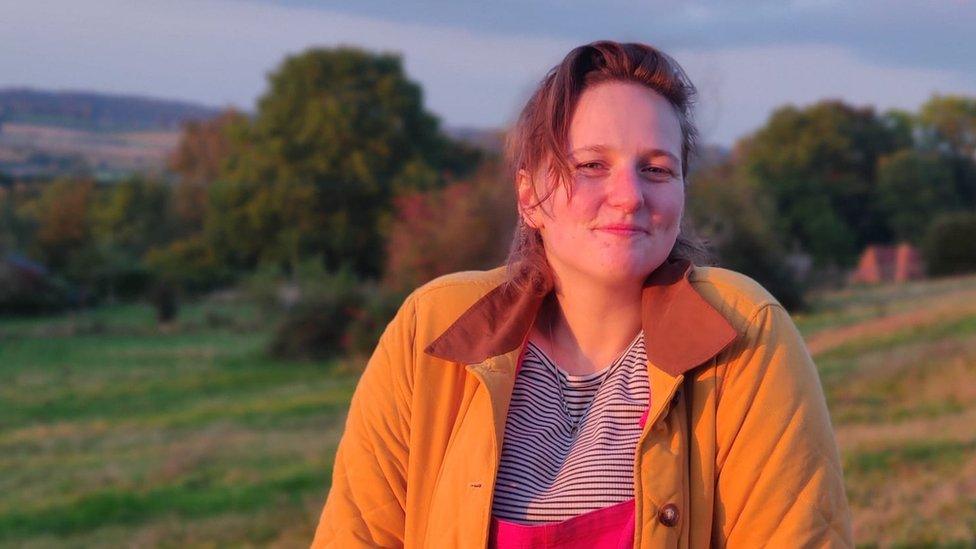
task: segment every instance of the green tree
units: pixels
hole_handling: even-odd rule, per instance
[[[879,158],[911,143],[910,127],[879,118],[871,108],[856,108],[837,101],[824,101],[803,109],[790,106],[776,110],[765,126],[739,144],[743,171],[759,184],[761,192],[769,194],[779,215],[777,230],[789,235],[804,249],[812,254],[817,265],[852,265],[857,253],[866,243],[890,240],[884,217],[873,201],[876,165]]]
[[[925,257],[929,274],[935,276],[942,276],[972,272],[976,271],[976,239],[972,238],[976,230],[976,212],[954,212],[940,215],[933,220],[926,233],[923,243],[922,250]]]
[[[406,295],[409,291],[439,275],[461,270],[492,268],[503,263],[507,254],[517,218],[513,188],[496,162],[486,162],[477,172],[464,180],[452,183],[443,188],[415,193],[398,197],[396,214],[389,232],[387,262],[384,279],[385,287]]]
[[[175,233],[175,224],[170,213],[171,189],[161,182],[138,177],[134,177],[100,190],[91,215],[92,246],[85,259],[85,281],[100,295],[129,298],[142,295],[148,287],[150,273],[144,261],[145,254],[154,247],[169,241]]]
[[[180,224],[182,234],[195,234],[200,232],[204,225],[209,203],[209,187],[218,180],[225,165],[232,153],[234,144],[232,136],[241,131],[249,122],[245,115],[232,109],[228,109],[213,119],[204,121],[195,121],[185,124],[182,131],[179,144],[169,160],[169,169],[178,175],[178,181],[173,191],[172,209]]]
[[[92,212],[92,231],[94,239],[99,242],[121,250],[135,258],[141,257],[148,249],[170,239],[174,230],[174,224],[170,215],[171,190],[161,182],[138,177],[134,177],[113,185],[100,192],[96,206]]]
[[[957,208],[959,203],[955,188],[952,162],[939,154],[905,149],[883,157],[879,161],[877,180],[877,201],[895,238],[920,244],[926,227],[937,214]]]
[[[785,250],[786,239],[776,231],[776,212],[770,196],[763,194],[755,182],[744,176],[733,161],[729,160],[691,173],[688,190],[687,213],[695,230],[708,244],[710,251],[716,255],[720,266],[732,269],[754,278],[766,288],[787,308],[794,310],[804,307],[803,286],[788,265]]]
[[[923,146],[937,148],[960,157],[976,160],[976,98],[956,95],[935,95],[921,107],[918,118],[921,129]]]
[[[57,272],[71,276],[72,266],[75,259],[86,253],[91,244],[91,212],[95,197],[95,183],[90,180],[79,181],[68,179],[60,179],[45,185],[39,196],[28,208],[37,225],[33,246],[33,255],[40,258],[48,267]]]
[[[440,130],[438,120],[423,108],[421,88],[405,76],[400,57],[390,54],[375,54],[344,46],[336,49],[312,49],[289,58],[269,77],[269,89],[261,99],[253,123],[236,131],[234,148],[221,174],[227,184],[213,195],[220,203],[207,231],[217,239],[222,253],[233,261],[249,266],[254,262],[268,260],[286,261],[293,266],[300,257],[322,256],[330,269],[349,263],[359,275],[378,275],[384,262],[382,224],[391,211],[393,197],[406,191],[441,186],[446,172],[465,172],[476,158],[471,152],[452,143]],[[241,211],[217,213],[229,206]]]
[[[33,219],[23,211],[27,193],[22,185],[16,185],[4,186],[0,185],[0,258],[7,253],[26,250],[33,239],[35,229]]]

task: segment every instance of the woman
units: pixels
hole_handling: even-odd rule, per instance
[[[700,249],[680,231],[688,160],[696,139],[689,109],[695,90],[674,60],[647,45],[599,42],[576,48],[546,76],[524,109],[509,141],[520,219],[507,268],[453,274],[434,280],[411,294],[385,332],[357,387],[336,458],[333,482],[314,541],[314,547],[754,547],[851,546],[851,527],[836,445],[815,367],[786,311],[766,292],[747,277],[719,268],[695,267],[689,260]]]

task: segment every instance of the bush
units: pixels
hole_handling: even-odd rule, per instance
[[[176,240],[164,246],[152,249],[147,252],[145,260],[148,269],[157,280],[164,280],[191,294],[198,294],[227,284],[233,277],[229,269],[218,261],[212,250],[201,236],[195,235],[182,240]]]
[[[405,296],[398,292],[391,291],[381,286],[370,284],[360,287],[360,294],[363,298],[360,306],[356,308],[343,340],[343,348],[346,353],[356,358],[368,357],[374,349],[386,327],[396,313]]]
[[[306,359],[310,360],[331,358],[341,354],[342,340],[351,319],[350,296],[337,296],[333,299],[324,300],[313,303],[306,303],[289,312],[279,324],[271,343],[270,352],[274,357],[290,359]]]
[[[45,269],[21,257],[9,256],[0,258],[0,315],[12,315],[37,314],[60,311],[74,304],[71,293],[63,282],[49,275]]]
[[[258,272],[249,284],[251,291],[264,311],[269,312],[274,309],[286,311],[277,327],[269,349],[272,356],[290,359],[325,359],[339,355],[345,350],[344,338],[364,300],[358,281],[349,269],[343,269],[335,273],[327,272],[319,260],[310,260],[298,265],[289,282],[284,282],[267,270]]]
[[[502,264],[506,257],[517,218],[513,187],[506,180],[500,166],[492,162],[486,162],[466,180],[453,183],[443,188],[403,195],[395,200],[396,210],[388,235],[384,286],[395,292],[405,293],[440,275],[461,270],[492,268]]]
[[[246,284],[248,292],[268,318],[280,317],[269,350],[274,357],[289,359],[320,360],[345,355],[358,359],[371,353],[384,329],[395,313],[403,297],[372,282],[361,282],[348,267],[334,273],[327,271],[320,261],[308,261],[300,265],[287,282],[273,269],[263,269],[254,274]]]
[[[976,232],[976,212],[959,212],[940,215],[934,219],[930,225],[923,241],[922,251],[926,261],[929,276],[941,276],[972,272],[976,271],[976,241],[973,237]]]

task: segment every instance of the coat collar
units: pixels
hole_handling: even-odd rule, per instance
[[[672,376],[677,376],[705,362],[723,350],[738,335],[730,323],[698,293],[689,280],[694,265],[684,260],[664,264],[647,277],[642,292],[642,325],[645,335],[648,362]],[[486,294],[467,310],[424,350],[427,354],[456,363],[477,364],[489,358],[514,351],[522,345],[534,321],[544,298],[551,288],[541,292],[519,291],[514,284],[502,283]]]

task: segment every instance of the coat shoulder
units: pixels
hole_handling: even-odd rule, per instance
[[[456,272],[438,277],[417,288],[407,300],[413,300],[417,315],[418,327],[421,331],[424,346],[454,322],[467,310],[479,300],[504,282],[507,277],[506,268],[502,266],[489,270]]]
[[[741,334],[751,318],[760,310],[769,305],[781,306],[774,296],[760,284],[748,276],[728,269],[717,267],[702,267],[696,266],[689,276],[689,280],[698,293],[711,305],[728,319]]]
[[[490,270],[476,271],[476,270],[456,272],[440,276],[426,283],[414,290],[412,297],[420,304],[435,301],[439,303],[448,300],[467,301],[469,305],[505,281],[506,275],[505,267],[499,267]]]

